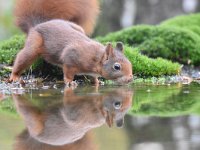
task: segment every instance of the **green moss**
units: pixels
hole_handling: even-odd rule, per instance
[[[150,76],[156,76],[171,75],[178,74],[180,71],[180,65],[177,63],[173,63],[164,59],[160,58],[154,59],[148,58],[147,56],[141,55],[138,51],[134,51],[131,47],[127,47],[126,45],[125,50],[125,54],[127,57],[131,62],[133,66],[133,70],[134,74],[141,77]]]
[[[126,28],[122,30],[116,32],[110,33],[103,37],[97,37],[96,39],[101,42],[104,43],[111,42],[122,41],[122,42],[131,46],[137,46],[142,43],[146,40],[150,38],[151,38],[152,34],[151,32],[154,30],[152,30],[153,26],[143,25],[138,25],[140,26],[129,27],[131,28]]]
[[[191,60],[191,64],[198,65],[200,62],[200,37],[198,36],[194,33],[183,29],[171,28],[161,28],[161,27],[156,31],[158,31],[160,35],[156,35],[149,40],[144,41],[140,46],[139,44],[138,48],[142,53],[154,58],[159,57],[165,58],[178,62],[185,64],[187,64]]]
[[[180,65],[171,62],[157,57],[160,57],[181,63],[185,64],[189,63],[195,65],[200,65],[200,25],[199,27],[200,19],[200,14],[192,14],[194,15],[182,16],[170,19],[164,22],[157,26],[141,25],[128,28],[117,32],[111,33],[103,37],[99,37],[96,39],[103,43],[121,41],[125,43],[126,47],[126,55],[133,64],[133,69],[135,74],[141,76],[155,76],[170,75],[179,73],[180,69]],[[17,52],[23,47],[24,41],[24,36],[14,36],[14,37],[6,41],[0,43],[0,63],[7,64],[12,64]],[[32,65],[33,71],[46,76],[50,74],[62,76],[62,71],[56,67],[48,64],[41,60],[40,60]],[[151,59],[147,57],[158,58],[156,59]]]
[[[134,74],[138,75],[139,76],[152,76],[169,75],[176,74],[181,71],[180,70],[180,65],[176,64],[174,64],[171,62],[160,58],[156,59],[151,59],[147,57],[142,55],[136,51],[133,51],[133,48],[126,46],[126,50],[125,55],[129,58],[133,65]],[[0,63],[5,64],[12,64],[13,61],[16,56],[17,52],[23,47],[24,41],[24,36],[15,36],[10,39],[1,43],[0,44]],[[62,77],[62,72],[60,68],[51,65],[44,62],[43,60],[39,59],[39,60],[35,62],[32,66],[33,72],[37,74],[39,74],[43,76],[48,76],[49,74],[52,76],[57,76]],[[5,72],[4,70],[1,74]]]
[[[9,74],[11,71],[12,70],[5,68],[1,68],[0,66],[0,76],[2,77]],[[1,77],[0,79],[1,81]]]
[[[25,37],[22,35],[16,35],[7,40],[0,42],[0,64],[12,65],[16,56],[17,53],[23,48],[25,40]],[[49,75],[50,74],[53,76],[62,76],[62,72],[60,68],[51,65],[46,63],[44,60],[40,59],[39,59],[33,63],[32,68],[33,72],[36,74],[40,74],[40,76],[44,76],[45,77]],[[0,71],[0,75],[4,75],[4,74],[8,73],[8,70],[4,69]],[[50,68],[52,69],[49,69]]]
[[[198,13],[196,14],[186,15],[175,17],[171,19],[165,21],[160,24],[160,26],[167,27],[176,27],[192,31],[197,34],[200,35],[200,26],[199,28],[200,22],[200,14]]]
[[[25,40],[24,36],[20,35],[15,35],[17,36],[14,36],[8,40],[7,40],[0,42],[0,64],[10,64],[8,65],[12,64],[13,61],[16,56],[17,52],[23,47],[24,43],[24,38]]]
[[[96,39],[104,43],[111,41],[121,41],[128,45],[135,47],[134,49],[150,57],[155,58],[160,57],[186,64],[189,62],[192,64],[197,65],[200,63],[200,38],[197,34],[192,31],[176,27],[158,26],[147,26],[142,25],[138,26],[134,26],[117,32],[111,33],[104,37],[99,37]]]

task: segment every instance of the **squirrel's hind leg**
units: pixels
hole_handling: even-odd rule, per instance
[[[11,75],[9,80],[10,82],[19,80],[21,73],[33,63],[38,57],[42,51],[43,39],[41,35],[41,34],[36,31],[33,30],[29,32],[24,48],[18,53],[16,58],[14,64]]]

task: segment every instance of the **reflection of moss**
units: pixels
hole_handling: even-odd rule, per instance
[[[180,85],[169,85],[171,86],[163,85],[156,86],[150,85],[146,86],[139,84],[133,86],[134,93],[133,102],[133,106],[129,112],[129,113],[133,115],[156,116],[169,116],[184,115],[195,114],[200,115],[200,103],[199,99],[200,95],[199,90],[200,90],[199,85],[184,85],[186,86]],[[61,89],[52,89],[50,90],[40,90],[32,91],[31,96],[30,93],[25,95],[25,97],[28,103],[31,102],[33,105],[42,110],[47,108],[51,106],[56,106],[62,103],[63,99],[63,94],[61,94]],[[92,94],[107,93],[112,93],[113,89],[122,88],[123,87],[119,87],[114,86],[112,87],[101,87],[98,93],[94,87],[87,87],[79,88],[75,89],[75,93],[80,96],[83,95],[83,96]],[[16,115],[16,111],[13,102],[10,98],[0,102],[0,113],[2,112],[7,113],[12,115]]]
[[[40,90],[39,94],[37,90],[35,92],[34,89],[30,95],[30,93],[26,94],[25,93],[25,97],[27,101],[27,103],[31,103],[32,104],[41,110],[46,108],[52,105],[56,105],[62,102],[63,96],[60,90],[53,89],[49,90],[48,89],[46,90]],[[14,103],[14,100],[13,102],[12,97],[8,97],[10,98],[7,98],[2,101],[0,101],[0,113],[2,113],[10,115],[15,117],[18,116],[16,110]]]
[[[25,96],[27,101],[31,101],[29,102],[38,108],[41,109],[41,110],[46,108],[52,105],[56,105],[60,103],[62,103],[63,97],[63,95],[62,95],[60,90],[52,89],[48,89],[44,90],[40,90],[40,91],[39,95],[37,91],[33,92],[35,91],[33,91],[32,95],[26,94]]]
[[[2,101],[0,101],[0,113],[4,113],[9,115],[14,116],[16,117],[17,115],[15,107],[13,101],[9,98],[6,99]]]
[[[198,85],[189,85],[191,86],[175,87],[177,86],[171,87],[165,87],[167,86],[161,87],[163,86],[143,88],[143,90],[136,89],[135,93],[134,102],[132,109],[130,112],[131,114],[136,115],[166,116],[182,115],[187,114],[200,114],[200,112],[198,108],[200,107],[199,99],[200,95],[198,92]]]

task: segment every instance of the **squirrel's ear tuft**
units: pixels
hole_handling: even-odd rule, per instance
[[[117,50],[123,53],[124,51],[124,47],[122,42],[117,42],[116,47]]]
[[[113,47],[111,43],[108,43],[106,47],[106,52],[107,58],[115,56],[114,55],[114,51]]]
[[[106,47],[105,46],[105,51],[101,61],[103,62],[109,59],[110,58],[114,57],[115,55],[114,56],[114,51],[113,47],[111,43],[108,43]]]

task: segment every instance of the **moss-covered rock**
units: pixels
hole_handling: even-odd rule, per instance
[[[138,51],[134,51],[133,48],[126,46],[125,47],[125,54],[127,57],[131,62],[133,66],[133,71],[135,75],[142,77],[156,76],[171,75],[178,74],[180,71],[180,65],[177,63],[173,63],[170,61],[160,58],[153,59],[146,57],[148,56],[141,55]]]
[[[180,65],[164,60],[160,58],[156,59],[149,59],[148,57],[156,58],[159,57],[165,58],[173,61],[177,61],[184,64],[192,64],[196,66],[200,65],[200,25],[199,27],[200,19],[200,14],[195,14],[191,15],[183,16],[173,18],[166,21],[157,26],[141,25],[128,28],[117,32],[111,33],[104,37],[99,37],[96,39],[103,43],[121,41],[125,43],[126,47],[126,55],[130,60],[133,64],[133,69],[135,74],[145,76],[156,76],[177,74],[180,70]],[[17,52],[23,47],[24,41],[24,36],[14,36],[14,37],[6,41],[0,43],[0,63],[7,64],[12,64]],[[56,67],[48,66],[48,70],[45,70],[47,65],[44,61],[37,61],[33,66],[33,71],[45,75],[51,74],[55,75],[57,74],[61,75],[62,71]]]
[[[180,71],[180,65],[160,58],[156,59],[152,59],[140,54],[136,51],[133,51],[133,47],[125,46],[125,54],[132,63],[133,64],[133,68],[134,74],[141,76],[156,76],[169,75],[178,74]],[[0,44],[0,61],[1,65],[2,63],[11,65],[18,51],[23,47],[24,41],[24,36],[15,36],[10,39],[1,43]],[[46,63],[42,60],[40,59],[34,63],[32,67],[33,71],[41,76],[45,76],[49,75],[62,77],[62,72],[59,68]]]
[[[21,35],[16,35],[7,40],[0,42],[0,64],[12,65],[17,54],[20,50],[21,49],[23,48],[25,40],[25,36]],[[38,59],[32,66],[32,69],[33,73],[37,74],[40,76],[41,76],[45,77],[49,75],[56,76],[60,78],[62,75],[62,70],[57,67],[47,63],[43,60],[42,59]],[[8,69],[2,68],[0,72],[0,75],[4,75],[4,73],[8,73]]]
[[[135,51],[136,50],[150,57],[155,58],[160,57],[168,59],[179,62],[185,64],[192,63],[190,64],[199,65],[200,63],[200,36],[194,32],[190,30],[180,28],[176,27],[166,26],[151,26],[142,25],[138,26],[134,26],[117,32],[111,33],[104,37],[100,37],[96,39],[102,42],[115,41],[121,41],[128,45],[133,46]]]
[[[23,47],[25,38],[23,37],[25,36],[20,35],[16,35],[9,39],[4,41],[0,42],[0,64],[6,64],[11,65],[13,62],[14,58],[15,58],[18,51]]]
[[[164,27],[168,26],[167,27],[171,26],[169,27],[176,27],[192,31],[197,34],[200,35],[200,15],[198,12],[197,14],[193,14],[180,16],[175,17],[162,22],[160,25],[160,26]]]

